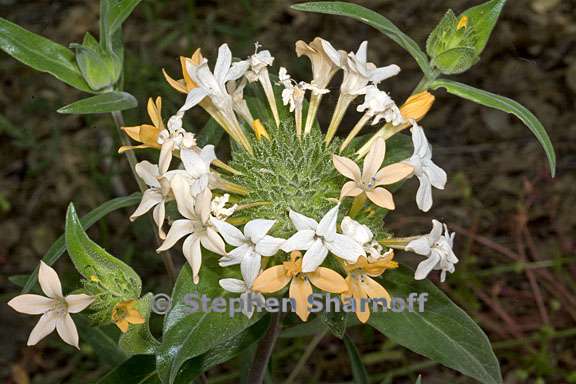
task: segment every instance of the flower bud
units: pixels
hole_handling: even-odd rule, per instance
[[[431,107],[434,102],[435,98],[429,91],[424,91],[413,95],[408,98],[405,103],[401,106],[400,111],[405,120],[414,120],[419,121],[427,114]]]

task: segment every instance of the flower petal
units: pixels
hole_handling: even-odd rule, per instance
[[[256,278],[252,286],[252,290],[264,293],[272,293],[280,290],[286,286],[291,279],[291,277],[287,275],[285,269],[283,265],[276,265],[265,270]]]
[[[361,287],[368,296],[373,299],[385,299],[388,307],[390,307],[392,302],[391,296],[387,290],[375,280],[368,276],[364,276],[364,280],[360,283]]]
[[[253,252],[249,253],[251,254],[246,255],[243,259],[241,263],[241,270],[242,276],[244,280],[248,286],[252,286],[254,281],[260,272],[261,264],[261,256]]]
[[[429,241],[427,235],[426,235],[411,241],[406,245],[405,250],[414,252],[420,255],[429,255],[431,250]]]
[[[320,221],[316,230],[316,235],[324,237],[329,240],[336,232],[336,227],[338,215],[338,211],[340,206],[338,203],[337,205],[329,210]]]
[[[159,158],[159,168],[161,175],[167,172],[170,166],[173,155],[174,143],[173,139],[169,139],[163,143],[161,147]]]
[[[335,255],[341,258],[351,262],[356,262],[359,256],[364,256],[365,252],[362,246],[351,238],[347,236],[340,234],[335,234],[331,241],[326,241],[325,244],[328,249]]]
[[[440,256],[436,254],[432,254],[424,260],[420,262],[417,268],[414,276],[415,280],[421,280],[426,278],[429,273],[433,270],[440,260]]]
[[[381,207],[391,210],[395,209],[395,206],[392,194],[388,190],[378,187],[373,190],[366,192],[367,197],[375,204]]]
[[[166,213],[164,201],[163,199],[159,204],[157,204],[153,211],[153,217],[154,221],[157,225],[159,238],[163,240],[164,239],[166,238],[166,234],[163,229],[163,225],[165,220],[165,211]]]
[[[219,266],[223,267],[240,264],[244,257],[248,255],[252,250],[252,246],[245,244],[241,245],[241,246],[234,249],[219,259]]]
[[[352,160],[343,156],[333,155],[332,158],[333,163],[338,172],[350,179],[356,181],[360,181],[361,177],[361,172],[359,166]]]
[[[153,187],[160,188],[160,184],[157,179],[160,175],[158,165],[150,163],[151,162],[144,160],[146,161],[139,162],[135,167],[135,171],[137,174],[148,186]]]
[[[29,346],[35,345],[44,338],[55,330],[57,320],[55,312],[49,311],[42,315],[36,325],[31,332],[28,339],[27,344]]]
[[[214,69],[214,76],[219,84],[223,85],[225,81],[226,76],[230,68],[232,61],[232,54],[227,44],[225,43],[220,46],[218,51],[218,55]]]
[[[43,292],[49,297],[54,299],[63,297],[62,289],[60,281],[58,276],[55,270],[44,262],[45,261],[40,261],[40,265],[38,275],[38,280]]]
[[[358,187],[358,185],[356,181],[347,181],[343,186],[341,190],[340,196],[340,200],[341,199],[346,196],[353,197],[357,196],[363,192],[363,190],[362,189]]]
[[[79,313],[90,305],[94,300],[94,298],[88,295],[84,294],[72,294],[65,297],[65,300],[67,304],[68,309],[68,313]]]
[[[239,229],[232,225],[224,221],[212,218],[211,222],[227,243],[233,246],[238,247],[242,246],[245,242],[245,238],[243,233]]]
[[[289,294],[290,298],[294,299],[296,306],[296,313],[302,321],[306,321],[309,315],[308,304],[308,298],[313,292],[312,287],[308,281],[301,278],[297,277],[292,279],[289,290]]]
[[[345,280],[341,275],[334,271],[328,268],[322,267],[318,267],[316,271],[306,274],[312,284],[316,287],[324,291],[335,293],[341,293],[347,291],[348,286]]]
[[[418,177],[420,184],[416,196],[416,200],[418,208],[424,212],[426,212],[430,210],[432,206],[433,202],[432,195],[432,187],[429,180],[426,176],[421,176],[423,177]]]
[[[227,278],[223,279],[219,279],[219,285],[225,290],[229,292],[236,293],[241,293],[245,292],[247,287],[246,286],[245,282],[241,280],[232,278]]]
[[[200,240],[203,247],[210,251],[220,255],[226,255],[225,247],[225,243],[215,230],[211,228],[207,228],[205,232],[200,235]]]
[[[305,250],[312,246],[314,240],[315,232],[309,229],[303,229],[305,230],[300,230],[293,235],[282,244],[281,249],[286,252],[289,252],[295,250]]]
[[[193,276],[193,280],[194,284],[198,284],[199,280],[199,276],[198,276],[202,261],[202,256],[200,244],[200,240],[196,234],[193,234],[186,239],[183,244],[183,253],[189,264],[192,270]]]
[[[188,110],[192,108],[198,104],[207,96],[208,96],[208,92],[204,89],[200,87],[198,87],[193,89],[188,92],[184,105],[178,110],[183,112]]]
[[[190,186],[188,178],[180,174],[175,174],[170,183],[171,188],[176,200],[178,210],[182,216],[189,219],[193,219],[195,216],[194,198],[191,194],[190,190]]]
[[[391,165],[384,167],[377,172],[375,177],[376,181],[376,185],[387,185],[395,183],[407,177],[412,173],[414,169],[411,165],[404,163],[396,163]]]
[[[269,231],[275,223],[275,220],[256,219],[248,222],[244,227],[244,234],[246,238],[251,240],[253,244],[258,243]]]
[[[435,188],[440,189],[444,189],[445,185],[447,181],[447,175],[445,171],[431,161],[426,161],[424,167],[424,171],[428,178],[430,182]]]
[[[138,217],[146,213],[153,207],[159,204],[163,200],[163,196],[158,190],[154,189],[148,189],[143,193],[141,202],[137,208],[130,217],[131,222]]]
[[[306,273],[315,271],[322,263],[325,259],[328,253],[328,248],[326,247],[321,239],[315,239],[304,255],[302,261],[302,272]]]
[[[376,175],[384,160],[386,148],[385,141],[382,137],[378,137],[372,144],[368,153],[365,159],[364,159],[362,175],[363,178],[370,178]]]
[[[183,237],[189,234],[193,233],[194,228],[193,224],[190,220],[186,219],[181,219],[173,222],[168,233],[167,234],[166,238],[157,250],[157,252],[165,251],[170,248],[179,240]]]
[[[57,319],[56,324],[56,329],[59,335],[63,341],[72,346],[79,349],[79,338],[78,334],[77,329],[70,315],[67,313],[62,317]]]
[[[290,209],[289,213],[289,217],[297,230],[299,231],[304,230],[316,230],[318,223],[314,220]]]
[[[255,252],[263,256],[267,256],[267,257],[275,255],[279,250],[286,240],[281,238],[278,238],[270,236],[265,236],[259,240],[255,247]]]
[[[42,314],[48,312],[52,307],[54,300],[50,298],[34,294],[25,294],[14,297],[7,304],[16,311],[21,313],[33,315]]]

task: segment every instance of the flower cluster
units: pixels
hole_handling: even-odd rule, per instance
[[[288,285],[288,295],[296,302],[296,313],[304,322],[309,317],[307,298],[316,289],[341,295],[344,300],[385,299],[390,306],[392,296],[383,286],[382,273],[399,267],[393,251],[400,249],[424,256],[415,273],[415,279],[424,279],[433,270],[440,270],[442,282],[458,261],[452,250],[454,234],[434,219],[432,233],[418,236],[395,238],[383,230],[383,215],[396,208],[392,193],[403,180],[416,176],[420,184],[416,197],[417,207],[426,212],[432,207],[432,187],[443,189],[447,179],[445,171],[432,162],[432,152],[423,128],[418,123],[431,107],[434,97],[426,91],[410,96],[400,108],[388,93],[379,88],[382,82],[400,72],[398,65],[377,66],[367,60],[367,42],[363,42],[355,53],[337,50],[326,40],[316,37],[311,43],[296,42],[296,54],[310,59],[313,78],[307,82],[293,80],[284,66],[279,68],[277,78],[269,72],[275,58],[257,43],[255,53],[242,60],[234,60],[227,44],[219,46],[217,59],[212,69],[199,49],[190,57],[180,57],[182,79],[174,79],[164,70],[166,81],[177,91],[186,95],[183,105],[165,123],[162,114],[162,99],[149,98],[147,111],[152,123],[122,128],[138,145],[120,147],[119,152],[148,148],[159,150],[157,165],[145,160],[137,164],[135,171],[148,187],[144,192],[140,204],[129,218],[133,220],[151,211],[161,242],[158,253],[172,248],[181,241],[182,252],[190,266],[195,285],[201,280],[203,258],[217,256],[219,268],[239,268],[238,278],[223,278],[218,282],[223,289],[252,300],[245,300],[244,314],[252,317],[254,298],[263,302],[264,294],[284,294]],[[41,263],[39,275],[41,287],[48,297],[21,294],[8,303],[19,312],[42,315],[28,342],[33,345],[55,329],[68,344],[78,346],[78,336],[70,315],[84,309],[94,301],[93,297],[83,294],[63,296],[58,277],[50,267]],[[196,106],[202,107],[233,141],[230,162],[218,160],[213,145],[199,146],[196,134],[185,128],[184,119],[187,111]],[[316,116],[333,77],[341,69],[343,76],[336,104],[326,134],[321,131]],[[132,324],[140,324],[145,321],[131,299],[118,301],[110,314],[111,320],[125,333]],[[386,156],[397,149],[386,140],[409,127],[414,151],[392,164]],[[364,98],[356,107],[361,116],[343,140],[335,136],[347,111],[357,97]],[[370,315],[369,309],[357,303],[355,310],[360,321],[366,322]],[[384,124],[372,137],[358,135],[368,125]]]
[[[451,249],[453,236],[438,234],[437,221],[431,234],[418,238],[375,240],[375,232],[382,234],[379,219],[367,220],[375,210],[393,210],[395,206],[390,186],[415,175],[420,183],[416,199],[420,209],[427,212],[432,206],[432,187],[443,189],[446,182],[446,173],[431,161],[431,148],[418,122],[432,105],[433,96],[426,92],[412,96],[399,108],[389,94],[379,89],[381,82],[400,73],[398,65],[377,66],[367,60],[367,42],[363,42],[355,53],[337,50],[326,40],[318,38],[309,43],[297,41],[296,54],[310,59],[313,77],[309,82],[293,80],[285,67],[280,67],[275,85],[269,71],[275,60],[268,50],[261,50],[257,42],[254,54],[243,60],[234,60],[226,43],[219,47],[217,60],[212,70],[198,49],[191,58],[181,57],[182,79],[176,80],[164,74],[175,89],[187,95],[183,105],[165,126],[161,117],[161,101],[150,99],[148,111],[153,124],[125,128],[127,133],[142,144],[133,148],[151,147],[160,149],[159,166],[142,161],[136,170],[149,187],[132,219],[152,209],[162,243],[158,252],[170,249],[182,238],[182,251],[192,270],[195,284],[200,280],[203,256],[219,255],[219,267],[226,268],[239,265],[242,279],[226,278],[219,282],[225,290],[243,295],[279,292],[290,282],[289,295],[297,302],[297,313],[304,321],[308,316],[306,298],[316,288],[351,298],[376,297],[390,299],[390,295],[374,277],[397,267],[393,248],[409,250],[426,257],[417,270],[415,278],[424,278],[433,269],[452,272],[457,261]],[[216,158],[213,146],[198,147],[194,134],[185,130],[182,123],[186,112],[197,104],[204,108],[238,145],[233,147],[232,160],[227,164]],[[333,76],[340,70],[344,72],[337,102],[326,135],[319,134],[316,115]],[[406,128],[411,130],[414,152],[403,161],[391,164],[386,161],[386,139]],[[344,140],[334,139],[343,118],[354,99],[364,97],[356,109],[362,115]],[[381,123],[385,125],[362,147],[351,153],[350,148],[364,127]],[[174,200],[181,218],[173,220],[165,234],[165,204]],[[246,92],[258,95],[253,84],[258,84],[269,108],[264,112]],[[316,177],[308,167],[313,161],[316,168],[330,164],[325,177]],[[275,86],[281,88],[283,110],[276,100]],[[180,159],[180,166],[169,170],[174,155]],[[289,174],[285,168],[304,174],[301,178]],[[312,153],[316,141],[326,148]],[[370,313],[358,312],[358,317],[365,322]],[[351,158],[363,159],[362,170]],[[345,209],[348,214],[339,222],[339,216]],[[292,156],[299,148],[303,156]],[[333,194],[335,182],[340,193]],[[245,314],[251,315],[253,309],[246,308]],[[318,206],[322,207],[322,216],[318,216]],[[374,224],[374,232],[366,222]]]

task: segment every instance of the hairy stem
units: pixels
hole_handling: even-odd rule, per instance
[[[271,322],[266,333],[258,344],[248,376],[247,382],[253,384],[259,384],[263,383],[268,364],[270,358],[280,332],[282,323],[282,313],[280,312],[271,314]]]
[[[137,163],[137,158],[133,151],[127,151],[124,153],[128,161],[135,180],[136,181],[141,192],[143,192],[147,189],[146,185],[136,172],[135,167]],[[119,110],[111,113],[113,119],[116,127],[119,134],[122,145],[131,145],[130,141],[122,131],[121,128],[125,125],[122,113]],[[160,253],[163,262],[169,277],[172,283],[176,281],[176,275],[177,277],[176,269],[169,251],[165,251]],[[154,232],[156,243],[159,246],[162,242],[158,236],[157,232],[154,227]],[[154,223],[152,223],[153,227]]]

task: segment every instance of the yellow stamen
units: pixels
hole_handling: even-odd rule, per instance
[[[467,28],[469,19],[468,16],[462,16],[459,21],[457,26],[457,30],[459,30],[463,28]]]
[[[90,278],[90,281],[98,283],[99,281],[100,283],[100,281],[96,275],[90,275],[89,280]]]

